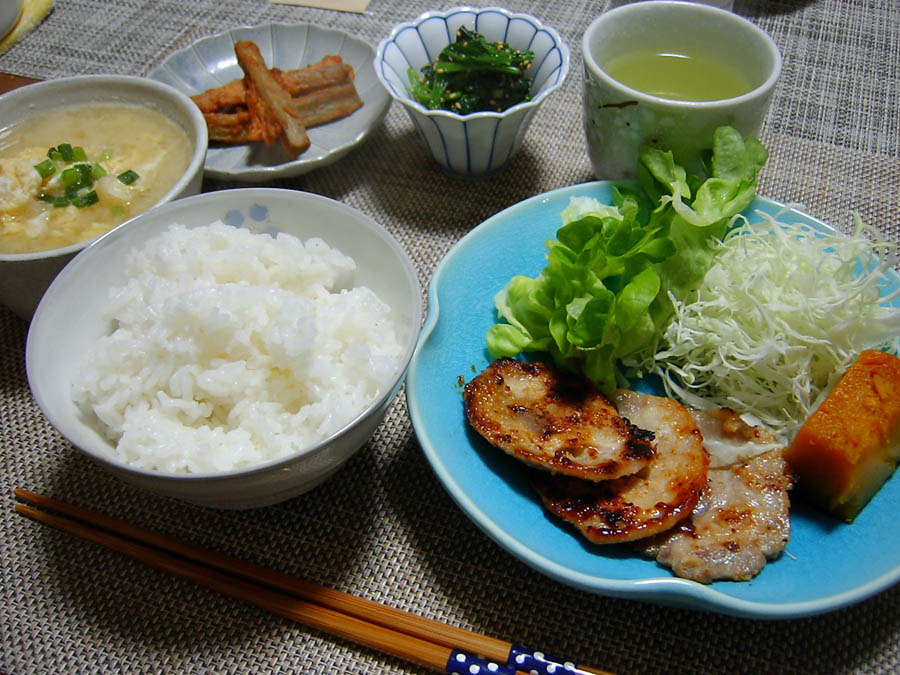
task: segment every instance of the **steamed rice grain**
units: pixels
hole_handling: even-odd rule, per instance
[[[98,419],[122,460],[135,467],[166,472],[205,473],[238,469],[283,457],[323,440],[353,419],[390,385],[404,352],[387,305],[365,286],[352,286],[355,262],[318,238],[303,242],[287,234],[256,234],[219,223],[193,230],[177,224],[130,254],[126,283],[111,292],[108,316],[117,328],[94,346],[74,387],[75,400],[82,410]]]

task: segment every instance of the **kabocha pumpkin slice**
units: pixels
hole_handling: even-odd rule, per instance
[[[884,352],[866,349],[858,358],[819,407],[799,430],[786,452],[786,458],[793,468],[798,479],[798,490],[831,513],[849,522],[854,519],[895,470],[900,456],[900,359]]]

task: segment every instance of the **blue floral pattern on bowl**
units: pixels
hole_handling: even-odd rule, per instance
[[[399,24],[376,48],[375,73],[391,95],[404,106],[435,160],[450,173],[468,176],[484,176],[498,172],[521,147],[528,127],[534,114],[549,94],[563,83],[569,71],[569,50],[556,31],[527,14],[513,13],[498,7],[480,8],[461,7],[442,12],[426,12],[411,22]],[[481,112],[465,115],[443,110],[429,110],[411,98],[408,88],[408,70],[412,67],[417,74],[425,64],[432,62],[446,45],[453,41],[460,26],[475,30],[491,41],[503,41],[518,49],[531,49],[534,53],[533,65],[527,76],[532,79],[532,99],[514,106],[503,112]]]

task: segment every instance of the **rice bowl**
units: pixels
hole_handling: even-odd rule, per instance
[[[39,406],[54,426],[81,451],[124,480],[145,489],[198,504],[220,508],[247,508],[279,502],[313,488],[339,469],[372,435],[399,390],[421,326],[422,300],[418,278],[405,251],[379,224],[352,208],[323,197],[290,190],[249,188],[202,194],[152,210],[96,241],[66,267],[41,301],[30,328],[26,350],[28,380]],[[128,256],[162,234],[174,235],[154,259],[139,254],[129,271]],[[309,320],[316,306],[343,307],[338,321]],[[185,232],[213,228],[208,242],[188,252],[176,248],[199,240]],[[201,461],[186,445],[216,449]],[[153,358],[131,363],[144,350],[160,350]],[[87,355],[96,348],[102,356],[85,370]],[[234,255],[241,259],[242,279],[233,276]],[[260,252],[249,255],[253,241],[263,241]],[[126,402],[140,402],[125,415]],[[372,329],[389,315],[391,324]],[[301,276],[306,289],[296,293]]]
[[[129,254],[126,283],[112,289],[106,316],[117,328],[94,345],[74,386],[75,401],[86,415],[95,415],[115,444],[116,456],[134,467],[171,472],[202,473],[239,469],[286,456],[315,444],[344,427],[388,386],[403,354],[389,307],[368,287],[351,285],[356,262],[316,237],[305,242],[282,231],[274,236],[216,222],[207,227],[187,228],[176,223]]]

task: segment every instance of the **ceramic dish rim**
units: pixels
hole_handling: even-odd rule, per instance
[[[17,27],[24,13],[25,4],[24,0],[15,0],[16,7],[15,11],[7,15],[6,23],[0,25],[0,40],[12,34]]]

